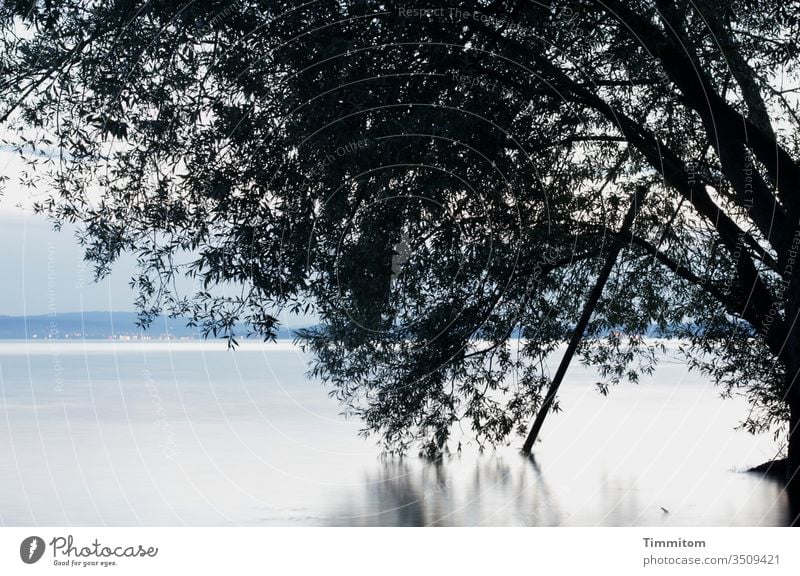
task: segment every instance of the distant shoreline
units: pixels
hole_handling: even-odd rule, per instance
[[[229,351],[227,341],[218,339],[168,340],[135,340],[129,341],[98,339],[58,339],[44,340],[4,339],[0,342],[0,356],[23,354],[28,355],[71,355],[95,352],[132,353],[143,353],[160,351],[173,352],[222,352]],[[241,340],[232,352],[241,351],[275,351],[284,350],[301,351],[300,347],[290,339],[279,339],[274,342],[266,342],[254,340]]]
[[[58,312],[51,314],[45,314],[21,316],[10,316],[0,315],[0,340],[63,341],[83,340],[114,341],[200,341],[205,340],[198,328],[187,326],[191,321],[187,318],[171,318],[163,316],[155,317],[146,330],[137,326],[138,316],[135,312],[93,311],[83,312]],[[278,325],[276,334],[278,339],[293,339],[294,331],[309,325],[298,325],[292,326]],[[258,337],[248,338],[244,335],[249,329],[245,323],[239,327],[242,333],[237,335],[237,339],[245,340],[260,341]]]

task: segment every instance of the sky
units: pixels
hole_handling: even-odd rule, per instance
[[[95,282],[93,264],[84,261],[84,252],[77,240],[77,226],[67,226],[56,232],[47,217],[33,213],[33,202],[44,199],[46,192],[19,186],[18,179],[28,170],[19,153],[9,146],[0,146],[0,174],[9,177],[0,196],[0,247],[0,270],[7,275],[0,296],[0,314],[13,316],[98,311],[135,311],[136,293],[130,288],[129,283],[136,270],[134,256],[124,255],[113,265],[111,274]],[[191,288],[191,283],[187,280],[185,289]]]
[[[66,226],[60,231],[53,230],[52,224],[45,216],[34,214],[32,207],[34,202],[43,198],[45,194],[21,188],[17,182],[26,167],[18,152],[7,146],[0,146],[0,174],[9,177],[0,197],[0,250],[0,269],[6,276],[0,296],[0,314],[13,316],[96,311],[134,311],[135,292],[128,285],[135,271],[135,257],[124,254],[113,266],[112,273],[99,282],[95,282],[93,265],[84,261],[82,247],[78,244],[75,226]]]
[[[76,238],[77,227],[65,227],[60,231],[54,231],[51,222],[41,215],[34,214],[31,208],[34,199],[15,184],[22,166],[17,154],[7,148],[0,147],[0,174],[8,176],[9,180],[0,198],[0,273],[5,274],[0,295],[0,316],[14,316],[96,311],[134,311],[135,292],[128,285],[135,272],[135,257],[124,254],[114,265],[110,274],[97,283],[94,279],[93,265],[84,261],[82,248]],[[278,314],[281,323],[288,327],[304,326],[318,321],[315,315],[298,315]],[[191,286],[187,280],[186,289]]]
[[[62,312],[95,311],[101,310],[132,311],[135,294],[127,284],[134,271],[134,258],[126,257],[117,263],[110,276],[98,283],[94,281],[93,265],[84,262],[82,249],[77,243],[74,227],[59,232],[53,231],[52,224],[43,217],[7,205],[7,198],[1,198],[0,204],[0,270],[5,275],[0,300],[0,315],[32,315]]]

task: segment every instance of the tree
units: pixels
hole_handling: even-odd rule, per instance
[[[299,335],[316,358],[312,371],[331,385],[333,394],[391,450],[404,451],[417,442],[433,454],[467,438],[491,446],[523,431],[541,402],[548,379],[544,359],[571,333],[635,189],[648,192],[577,352],[583,361],[597,366],[604,380],[599,389],[653,369],[658,349],[643,336],[655,326],[660,334],[682,338],[689,364],[719,382],[725,394],[745,394],[756,408],[742,423],[750,431],[787,433],[790,494],[800,493],[800,343],[796,321],[800,305],[800,266],[794,266],[800,239],[797,6],[775,0],[563,0],[553,4],[509,1],[459,2],[436,6],[359,1],[275,2],[22,2],[3,4],[2,103],[9,144],[53,154],[28,157],[52,188],[38,208],[60,223],[79,222],[87,254],[101,276],[123,251],[137,254],[141,272],[134,279],[143,324],[159,312],[188,317],[206,333],[234,339],[243,329],[271,337],[279,310],[313,308],[322,321]],[[180,294],[173,280],[182,273],[197,281],[194,293]],[[240,295],[222,295],[220,285],[235,285]]]

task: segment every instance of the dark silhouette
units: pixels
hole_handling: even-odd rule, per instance
[[[427,7],[364,1],[189,3],[121,1],[91,4],[70,0],[54,3],[5,2],[0,10],[0,114],[7,146],[17,147],[31,165],[19,184],[51,191],[37,206],[59,223],[79,222],[87,256],[101,276],[122,251],[138,255],[141,272],[132,280],[143,325],[160,313],[187,317],[203,334],[236,339],[238,329],[274,336],[277,310],[314,310],[321,324],[300,334],[317,359],[312,371],[330,383],[333,394],[394,452],[419,443],[428,454],[447,450],[455,426],[485,446],[519,434],[541,406],[550,381],[544,359],[571,334],[618,233],[632,191],[643,186],[649,193],[575,353],[599,368],[602,388],[653,369],[658,345],[643,337],[648,330],[685,339],[688,364],[721,385],[724,394],[746,394],[755,408],[742,422],[745,430],[787,434],[787,488],[796,501],[800,492],[800,268],[795,261],[800,243],[800,216],[797,87],[781,80],[798,67],[800,20],[796,3],[713,0],[567,0],[549,4],[515,1],[457,2]],[[396,275],[400,254],[392,249],[404,233],[415,242],[413,254]],[[176,293],[176,273],[196,279],[192,294]],[[240,286],[233,296],[217,287]]]

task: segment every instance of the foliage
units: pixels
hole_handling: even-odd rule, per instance
[[[794,235],[797,229],[798,124],[797,108],[798,10],[794,4],[776,1],[668,0],[521,2],[382,3],[369,0],[296,2],[22,1],[3,3],[0,112],[8,145],[16,146],[51,187],[49,198],[37,206],[57,223],[79,222],[87,256],[102,276],[123,251],[137,254],[140,273],[132,279],[143,324],[160,312],[189,317],[207,334],[235,339],[245,325],[266,338],[273,337],[278,310],[314,311],[321,323],[299,335],[315,359],[312,372],[329,383],[333,394],[392,450],[404,451],[416,443],[432,454],[473,437],[481,446],[506,442],[526,425],[540,403],[548,377],[545,359],[568,336],[636,187],[648,186],[648,195],[579,351],[584,362],[597,365],[606,385],[652,370],[658,352],[647,331],[684,338],[691,365],[721,383],[728,394],[745,393],[757,409],[743,424],[753,431],[778,427],[786,420],[786,343],[791,331]],[[192,293],[178,291],[180,274],[195,280]],[[22,183],[43,186],[38,176]]]

